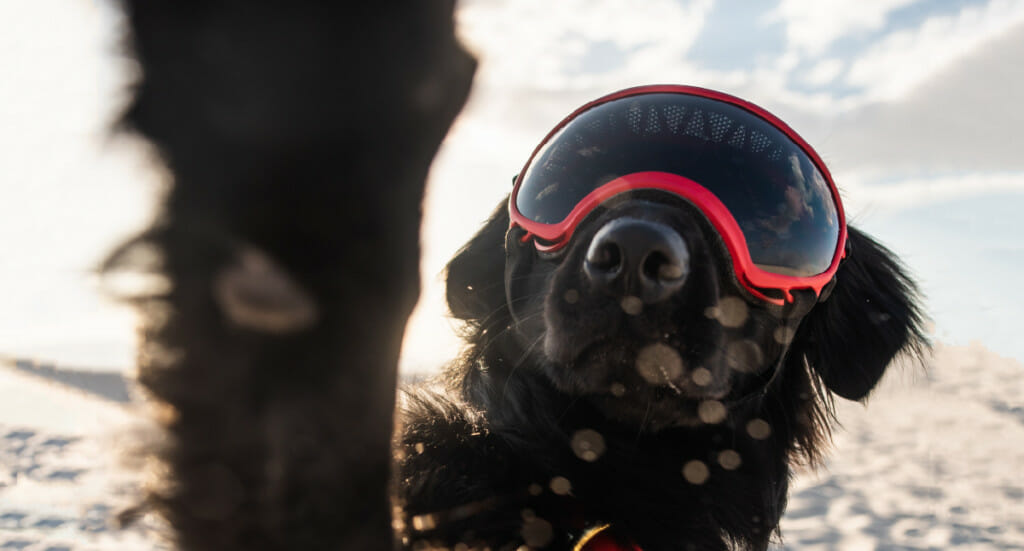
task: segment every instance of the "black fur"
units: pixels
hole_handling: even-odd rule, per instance
[[[158,452],[169,475],[151,487],[146,501],[170,522],[177,547],[186,550],[331,549],[393,549],[391,504],[388,495],[397,360],[406,319],[418,296],[420,206],[427,169],[440,142],[467,95],[475,62],[455,42],[451,1],[346,3],[299,0],[124,0],[132,52],[142,70],[122,127],[148,138],[170,173],[161,213],[149,231],[111,257],[107,269],[154,269],[167,279],[168,291],[137,299],[146,317],[138,377],[158,402],[168,441]]]
[[[560,258],[544,259],[510,227],[506,207],[502,203],[483,228],[449,263],[447,287],[451,312],[466,323],[467,351],[444,374],[450,397],[413,390],[407,398],[400,473],[408,543],[513,549],[520,545],[567,550],[588,527],[607,524],[615,537],[646,549],[766,549],[784,511],[792,463],[817,463],[827,443],[832,417],[830,392],[852,399],[865,398],[896,354],[919,351],[924,342],[914,286],[894,256],[864,234],[851,228],[848,257],[842,264],[829,298],[820,304],[810,292],[799,292],[795,304],[773,308],[744,294],[732,278],[716,238],[707,225],[685,206],[656,199],[637,199],[597,214],[583,227]],[[694,267],[684,290],[665,304],[649,305],[636,317],[622,312],[617,302],[589,289],[578,264],[598,227],[623,215],[668,223],[688,241]],[[658,341],[675,349],[688,367],[705,366],[715,379],[703,388],[677,380],[678,393],[636,377],[634,366],[641,347]],[[708,314],[725,297],[742,297],[749,317],[740,327],[726,327]],[[572,439],[600,433],[605,449],[595,457],[581,457]],[[728,412],[722,422],[705,422],[697,412],[698,403],[721,400]],[[755,342],[761,353],[727,354],[739,342]],[[753,437],[748,425],[755,420],[766,422],[771,434]],[[607,392],[612,381],[620,381],[626,392],[621,398]],[[579,290],[572,304],[561,298],[567,289]],[[705,482],[699,468],[694,460],[708,468]],[[696,471],[684,476],[686,464]]]

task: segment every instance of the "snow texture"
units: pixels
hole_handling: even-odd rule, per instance
[[[821,551],[958,549],[973,550],[1024,550],[1024,366],[978,346],[939,348],[926,366],[904,365],[892,370],[866,407],[844,401],[838,404],[841,428],[836,431],[832,454],[823,469],[797,474],[783,526],[783,541],[774,549]],[[59,369],[28,369],[0,368],[0,551],[170,550],[151,525],[125,530],[116,529],[112,517],[136,498],[141,469],[124,465],[127,450],[138,434],[139,411],[118,401],[124,381],[103,379],[110,388],[97,388],[97,379],[70,389],[80,378]]]

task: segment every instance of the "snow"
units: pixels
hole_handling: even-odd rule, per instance
[[[889,375],[865,407],[847,402],[839,404],[839,418],[844,428],[836,432],[833,451],[825,469],[799,477],[791,494],[787,515],[783,523],[785,549],[816,550],[899,549],[1024,549],[1024,377],[1024,368],[1018,362],[997,356],[978,345],[966,347],[937,347],[934,359],[927,363],[927,369],[907,365]]]
[[[1024,366],[975,344],[967,347],[937,346],[933,357],[922,366],[907,364],[892,370],[866,406],[843,401],[837,403],[841,428],[836,430],[833,449],[827,464],[816,472],[802,472],[796,477],[783,527],[783,542],[775,549],[836,551],[917,549],[1024,550]],[[116,530],[110,518],[136,499],[139,477],[124,462],[139,432],[139,410],[116,399],[122,389],[111,379],[106,390],[56,369],[17,369],[0,366],[0,548],[26,551],[145,550],[167,549],[150,529]]]
[[[117,530],[112,519],[118,512],[131,505],[138,495],[139,477],[124,464],[139,422],[136,412],[116,403],[53,384],[35,375],[4,368],[0,370],[0,549],[26,551],[142,551],[160,549],[156,538],[140,529]]]

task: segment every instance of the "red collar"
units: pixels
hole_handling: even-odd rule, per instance
[[[633,543],[624,544],[618,541],[607,529],[611,526],[609,524],[590,529],[586,531],[574,547],[574,551],[642,551],[640,547]]]

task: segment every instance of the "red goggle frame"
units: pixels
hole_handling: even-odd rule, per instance
[[[627,89],[600,98],[581,107],[560,122],[535,149],[516,179],[509,203],[511,226],[524,229],[523,243],[533,238],[538,251],[554,252],[567,245],[580,222],[601,203],[623,192],[642,189],[662,190],[684,198],[700,210],[720,235],[729,253],[737,280],[750,294],[769,303],[780,305],[794,301],[791,291],[797,289],[810,289],[820,296],[823,288],[833,279],[846,250],[847,231],[844,211],[838,191],[827,168],[813,149],[791,128],[772,114],[753,104],[721,92],[695,87],[676,85],[655,85]],[[756,265],[752,260],[744,234],[732,213],[718,197],[697,182],[680,175],[656,171],[638,172],[621,176],[596,188],[582,198],[562,221],[552,224],[536,222],[521,214],[517,207],[517,197],[525,175],[539,151],[564,127],[582,113],[596,106],[621,98],[654,93],[682,94],[717,100],[743,109],[767,122],[783,133],[805,153],[824,177],[830,189],[838,217],[839,233],[835,252],[828,268],[820,274],[801,277],[770,272]],[[768,296],[762,290],[779,290],[785,299]]]

